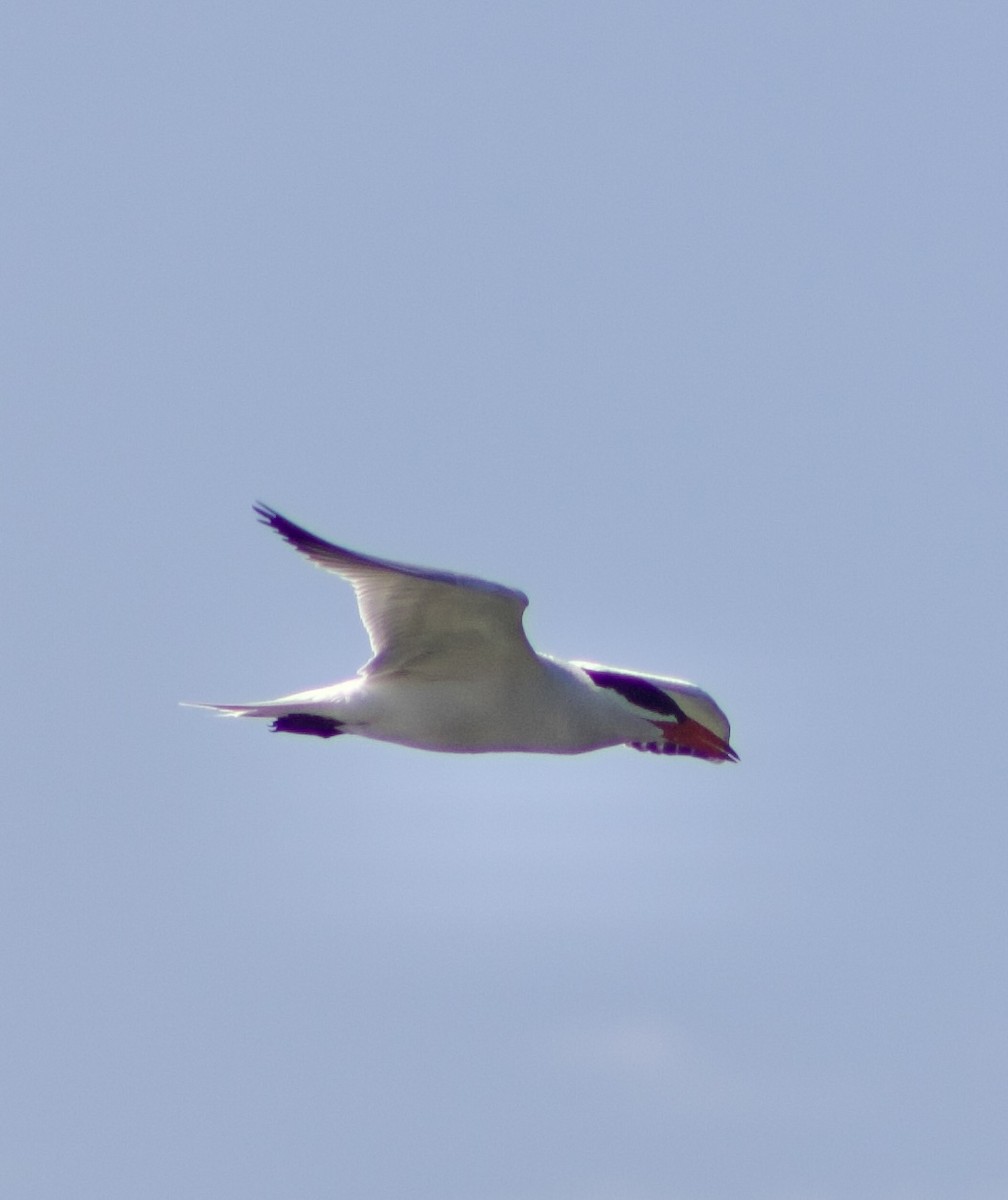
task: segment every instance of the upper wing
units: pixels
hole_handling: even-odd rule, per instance
[[[361,617],[370,638],[373,655],[361,673],[374,674],[406,670],[430,678],[456,678],[485,672],[489,668],[535,655],[522,629],[522,614],[529,600],[522,592],[483,580],[399,564],[362,555],[330,543],[298,526],[264,504],[254,506],[259,517],[312,562],[347,579],[355,589]]]

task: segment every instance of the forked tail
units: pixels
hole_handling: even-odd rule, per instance
[[[343,723],[322,713],[305,711],[301,707],[276,702],[262,704],[240,705],[230,705],[199,703],[187,703],[186,706],[200,708],[216,712],[221,715],[237,717],[273,718],[272,731],[315,736],[326,738],[337,736],[343,732]]]

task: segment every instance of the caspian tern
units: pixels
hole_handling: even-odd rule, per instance
[[[229,716],[269,718],[274,731],[323,737],[351,734],[428,750],[465,753],[505,751],[575,754],[620,744],[655,753],[692,756],[716,762],[739,759],[729,742],[729,720],[708,694],[688,682],[582,662],[563,661],[535,652],[526,638],[521,619],[529,599],[520,591],[479,579],[395,563],[359,554],[321,539],[265,505],[254,506],[258,517],[313,563],[350,581],[374,654],[352,680],[259,703],[198,705]]]

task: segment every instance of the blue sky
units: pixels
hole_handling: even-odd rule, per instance
[[[1006,710],[1004,9],[996,5],[295,3],[284,5],[15,3],[3,19],[3,235],[4,788],[0,906],[4,983],[0,1189],[18,1197],[465,1200],[999,1200],[1008,1194],[1003,740]],[[576,758],[431,755],[371,742],[272,737],[261,724],[214,720],[176,702],[258,699],[350,676],[368,653],[349,587],[310,568],[253,519],[256,498],[341,543],[387,557],[481,575],[527,591],[529,636],[544,651],[696,680],[729,712],[741,765],[731,768],[614,750]]]

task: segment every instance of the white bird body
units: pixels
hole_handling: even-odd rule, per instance
[[[374,654],[353,680],[264,702],[239,705],[201,705],[228,715],[273,718],[275,731],[328,737],[349,733],[429,750],[466,753],[508,751],[573,754],[621,744],[662,753],[694,755],[716,761],[738,759],[728,743],[728,720],[707,693],[684,681],[579,662],[564,662],[533,651],[520,623],[527,599],[521,592],[481,580],[374,559],[325,542],[265,506],[256,507],[262,520],[318,565],[352,582]]]

